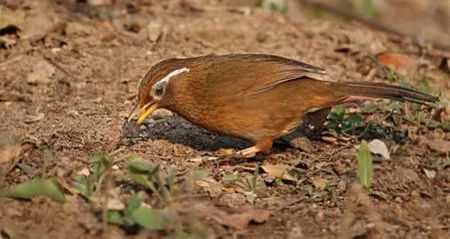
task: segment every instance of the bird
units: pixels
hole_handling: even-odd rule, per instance
[[[251,142],[253,146],[236,151],[237,155],[246,158],[251,158],[260,153],[270,154],[274,140],[290,133],[298,127],[307,113],[341,104],[367,99],[388,99],[426,104],[438,103],[439,98],[408,88],[391,84],[362,81],[339,81],[331,79],[326,73],[324,69],[299,61],[279,56],[266,54],[228,54],[226,55],[209,55],[187,58],[173,58],[161,61],[150,68],[141,81],[138,90],[137,105],[130,114],[128,121],[137,118],[136,127],[140,125],[158,108],[168,109],[198,126],[219,134],[240,138]]]

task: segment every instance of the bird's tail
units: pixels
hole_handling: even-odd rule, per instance
[[[336,82],[335,89],[343,96],[342,101],[344,102],[353,97],[359,97],[382,98],[395,100],[405,102],[403,101],[407,101],[421,104],[434,103],[439,102],[439,98],[408,88],[400,86],[383,83],[365,82]]]

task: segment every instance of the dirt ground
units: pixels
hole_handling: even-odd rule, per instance
[[[134,234],[112,224],[103,232],[101,217],[88,202],[71,190],[74,175],[87,168],[89,156],[104,152],[116,162],[113,168],[113,186],[119,190],[119,198],[125,202],[137,186],[122,180],[126,173],[125,160],[133,154],[150,162],[161,165],[163,172],[172,166],[181,179],[194,170],[203,170],[207,177],[177,197],[179,221],[189,231],[212,238],[450,238],[450,207],[449,108],[434,109],[423,107],[418,110],[409,104],[400,104],[397,110],[391,109],[388,101],[380,102],[378,108],[369,113],[364,106],[350,105],[348,111],[363,114],[366,124],[379,125],[382,132],[365,138],[377,138],[384,141],[390,150],[390,160],[375,156],[374,182],[367,194],[357,183],[356,146],[362,138],[336,134],[329,130],[323,134],[328,136],[308,141],[303,150],[277,144],[274,151],[278,155],[267,162],[260,158],[245,160],[222,157],[217,151],[222,148],[243,148],[249,143],[210,133],[162,109],[135,134],[123,134],[127,117],[135,104],[137,89],[141,78],[152,65],[166,58],[233,53],[268,53],[300,60],[324,68],[333,79],[344,80],[390,81],[375,60],[386,59],[379,56],[394,56],[394,67],[406,76],[404,82],[435,94],[438,90],[444,102],[450,100],[450,52],[430,47],[418,47],[409,40],[374,31],[357,23],[331,21],[302,16],[290,18],[258,8],[240,7],[219,1],[119,1],[114,5],[91,6],[84,1],[6,1],[1,13],[26,20],[12,18],[18,29],[10,28],[0,41],[0,133],[2,144],[0,187],[7,188],[35,177],[56,177],[68,198],[68,203],[59,204],[45,198],[26,200],[0,198],[0,238],[158,238],[173,235],[173,229],[155,233],[143,229]],[[230,177],[239,178],[251,177],[256,168],[267,163],[286,166],[292,173],[295,180],[279,180],[262,169],[256,179],[256,199],[250,204],[243,185],[230,182]],[[239,216],[245,208],[260,209],[271,214],[266,220],[234,227],[204,208],[211,208]],[[401,115],[416,115],[420,113],[426,118],[421,122],[406,119]],[[19,153],[12,152],[11,147],[18,146]],[[150,191],[148,204],[154,201]]]

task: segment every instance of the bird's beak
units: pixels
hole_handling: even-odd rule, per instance
[[[136,106],[130,114],[128,118],[128,122],[129,122],[138,115],[138,119],[136,123],[136,127],[140,126],[159,106],[159,103],[156,101],[152,100],[151,102],[145,105],[141,108],[138,111],[138,105],[136,105]]]

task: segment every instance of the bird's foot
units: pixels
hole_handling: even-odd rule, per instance
[[[260,151],[256,146],[252,146],[252,147],[247,148],[237,151],[236,154],[241,157],[246,158],[252,158],[256,156],[256,154],[260,152]]]
[[[234,149],[229,149],[231,148],[225,149],[219,149],[217,152],[216,150],[216,155],[220,157],[227,157],[246,158],[253,158],[261,151],[255,146],[247,148],[237,151]]]

